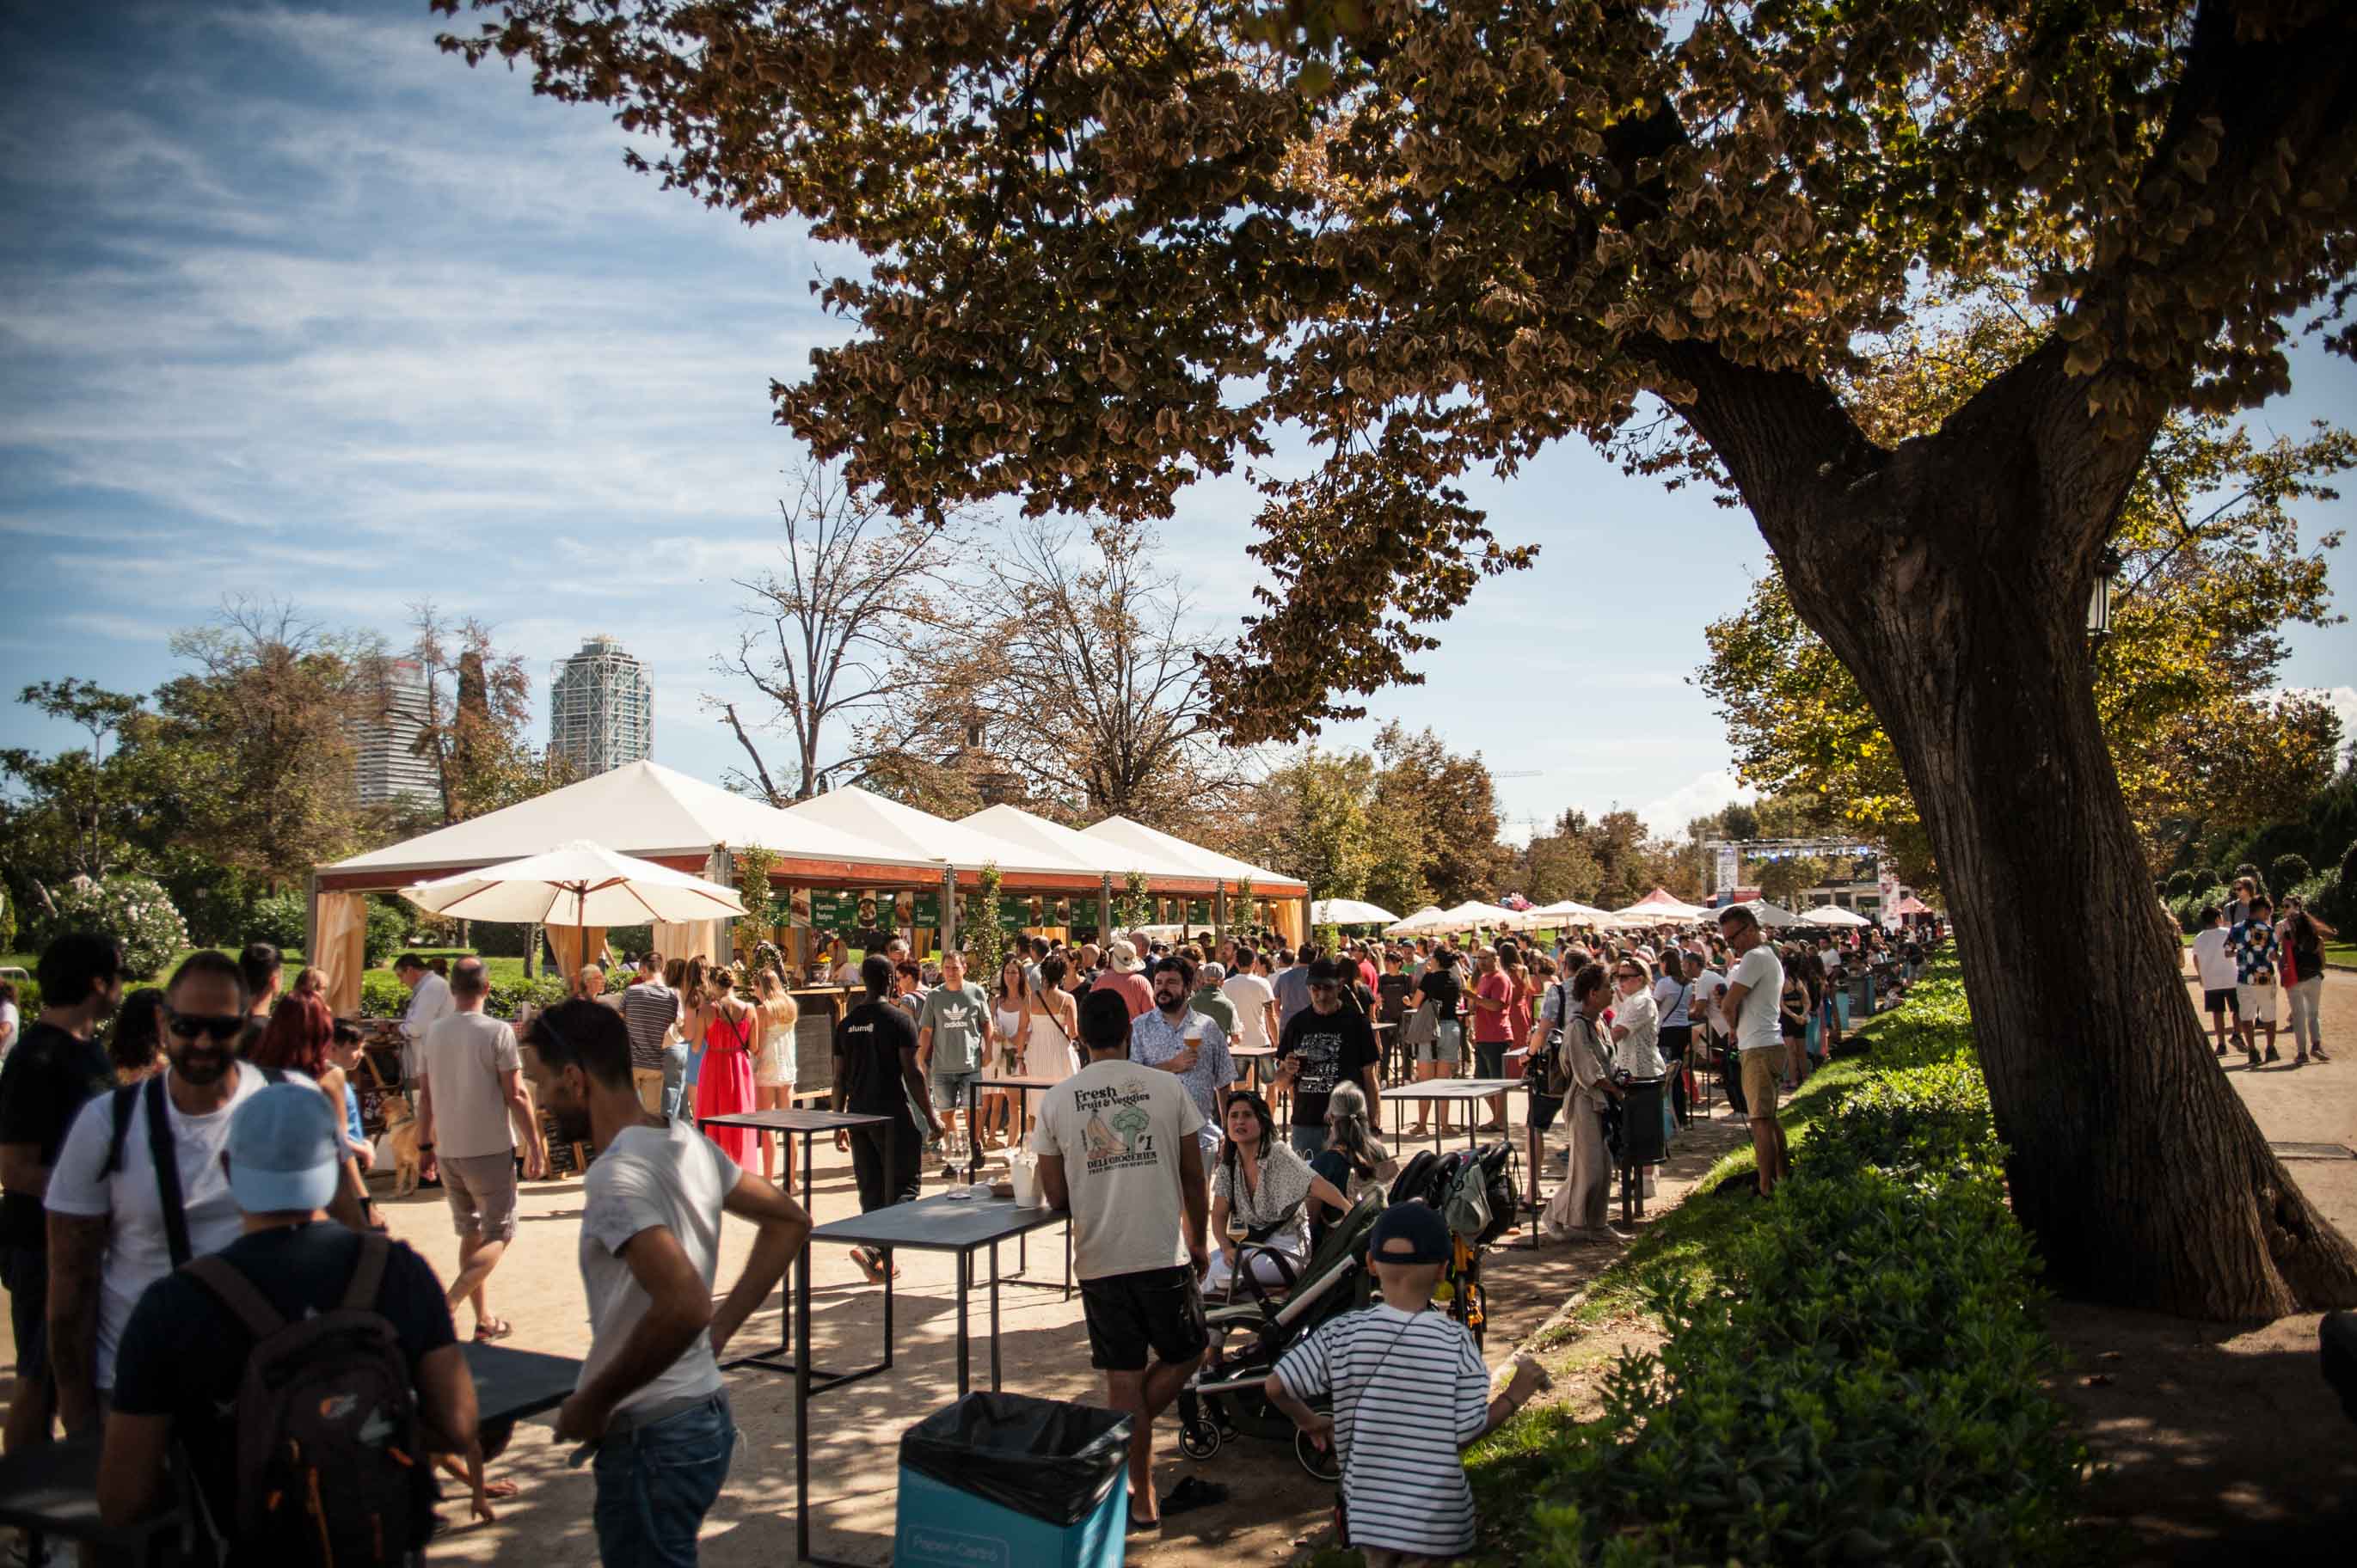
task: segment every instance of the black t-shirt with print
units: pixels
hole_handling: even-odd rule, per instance
[[[85,1102],[115,1086],[111,1062],[96,1040],[82,1040],[54,1025],[36,1023],[26,1029],[0,1069],[0,1144],[38,1144],[42,1165],[53,1167],[70,1125]],[[10,1192],[0,1202],[0,1244],[37,1251],[46,1250],[46,1218],[41,1196]]]
[[[1415,983],[1413,977],[1403,972],[1383,974],[1379,977],[1378,987],[1379,1003],[1378,1018],[1382,1022],[1397,1024],[1402,1021],[1405,1011],[1405,1000],[1413,989]]]
[[[1285,1026],[1278,1047],[1277,1061],[1297,1056],[1302,1063],[1293,1091],[1293,1126],[1322,1127],[1331,1092],[1338,1081],[1360,1081],[1364,1071],[1379,1060],[1373,1030],[1364,1012],[1344,1005],[1330,1014],[1318,1015],[1314,1006],[1299,1012]]]
[[[913,1053],[918,1047],[918,1029],[908,1010],[892,1002],[866,1001],[852,1008],[836,1027],[834,1051],[841,1061],[846,1109],[853,1113],[894,1116],[911,1121],[900,1053],[904,1049]]]

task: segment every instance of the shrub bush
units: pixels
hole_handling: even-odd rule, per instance
[[[45,912],[33,934],[36,948],[44,948],[59,935],[79,929],[110,934],[124,943],[126,972],[135,979],[151,978],[162,971],[175,954],[190,946],[188,926],[161,886],[145,875],[117,875],[95,884],[68,886],[53,892],[54,917]]]
[[[368,905],[364,933],[365,963],[371,970],[386,962],[406,941],[410,929],[406,907],[380,898],[372,898]]]
[[[2164,885],[2164,891],[2171,898],[2180,897],[2194,891],[2198,881],[2196,874],[2191,869],[2181,869],[2169,875]]]
[[[2312,875],[2309,860],[2294,853],[2276,856],[2267,868],[2269,882],[2277,894],[2288,894]]]
[[[307,934],[308,908],[304,896],[291,891],[268,896],[255,902],[236,941],[265,940],[284,950],[303,950]]]
[[[1796,1175],[1715,1253],[1706,1283],[1670,1268],[1646,1280],[1648,1300],[1668,1332],[1659,1353],[1624,1355],[1605,1383],[1603,1417],[1571,1434],[1534,1493],[1537,1561],[1623,1565],[1787,1561],[2009,1564],[2059,1560],[2087,1459],[2040,1380],[2053,1359],[2036,1312],[2035,1259],[2006,1201],[2002,1161],[1958,983],[1936,980],[1921,984],[1879,1034],[1873,1069],[1796,1150]]]

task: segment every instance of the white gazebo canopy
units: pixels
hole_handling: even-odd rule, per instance
[[[926,858],[969,871],[995,862],[1002,872],[1081,875],[1099,869],[1051,846],[1017,843],[972,821],[953,822],[856,787],[837,789],[800,801],[783,810],[787,815],[877,843],[908,859]]]
[[[1005,803],[991,806],[961,820],[960,825],[985,832],[1025,854],[1065,856],[1089,872],[1119,878],[1135,870],[1153,880],[1174,877],[1198,881],[1211,879],[1213,875],[1162,853],[1125,848]]]
[[[1300,880],[1195,844],[1123,817],[1114,815],[1082,831],[1082,834],[1139,853],[1152,853],[1198,868],[1193,875],[1227,881],[1252,880],[1256,896],[1301,896],[1308,890]]]
[[[1323,899],[1313,902],[1312,924],[1326,925],[1390,924],[1397,918],[1393,913],[1369,902],[1351,899]]]
[[[707,855],[717,846],[766,849],[784,856],[937,870],[937,857],[919,856],[726,790],[653,762],[644,760],[608,771],[528,800],[323,867],[323,874],[382,873],[389,888],[415,875],[505,863],[577,841],[590,841],[638,857]]]

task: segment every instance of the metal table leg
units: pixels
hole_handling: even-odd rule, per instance
[[[957,1347],[956,1360],[958,1393],[962,1399],[968,1391],[970,1384],[970,1359],[968,1316],[968,1303],[973,1270],[973,1257],[970,1250],[956,1253],[957,1314]]]
[[[808,1242],[804,1243],[794,1285],[793,1341],[795,1348],[795,1437],[797,1499],[797,1562],[806,1561],[810,1558],[808,1407],[811,1395],[811,1356],[809,1339],[810,1305],[810,1267]]]
[[[992,1392],[999,1392],[1001,1386],[1000,1318],[1000,1279],[997,1243],[994,1240],[990,1245],[990,1348]]]

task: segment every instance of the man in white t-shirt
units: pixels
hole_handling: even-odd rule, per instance
[[[115,1133],[117,1093],[102,1094],[83,1104],[65,1139],[48,1188],[49,1275],[48,1322],[59,1412],[70,1436],[93,1435],[112,1395],[116,1346],[143,1292],[188,1259],[221,1251],[242,1234],[241,1215],[221,1165],[233,1109],[266,1085],[265,1074],[234,1055],[248,1019],[245,985],[235,960],[210,950],[197,951],[182,963],[167,985],[163,1033],[167,1069],[129,1090],[119,1144]],[[348,1193],[338,1199],[347,1223],[357,1219],[357,1207]],[[160,1170],[155,1156],[159,1146],[170,1156]],[[165,1116],[160,1129],[152,1123],[158,1106]],[[313,1081],[290,1072],[287,1082]]]
[[[1721,911],[1719,921],[1729,946],[1738,956],[1717,1009],[1722,1025],[1733,1036],[1738,1048],[1749,1130],[1757,1155],[1759,1188],[1764,1197],[1790,1173],[1786,1140],[1775,1114],[1782,1040],[1779,1020],[1784,980],[1782,966],[1763,937],[1755,914],[1738,905]]]
[[[512,1327],[489,1308],[488,1279],[516,1234],[517,1175],[514,1155],[521,1133],[528,1179],[540,1179],[545,1173],[545,1149],[522,1086],[520,1049],[510,1025],[483,1013],[490,981],[482,960],[469,957],[454,966],[448,987],[456,1010],[435,1023],[420,1046],[417,1098],[418,1149],[433,1156],[460,1241],[459,1272],[447,1290],[453,1311],[462,1300],[472,1302],[478,1339],[504,1338]]]
[[[1161,1511],[1151,1484],[1152,1425],[1200,1363],[1209,1342],[1199,1284],[1209,1265],[1207,1237],[1209,1201],[1200,1131],[1205,1117],[1178,1077],[1129,1060],[1132,1023],[1120,993],[1093,988],[1080,1000],[1079,1034],[1090,1062],[1041,1096],[1033,1143],[1042,1193],[1050,1208],[1070,1212],[1074,1272],[1081,1283],[1093,1365],[1105,1372],[1110,1405],[1134,1416],[1130,1447],[1131,1526],[1154,1529]]]
[[[2213,905],[2202,909],[2200,918],[2201,929],[2191,943],[2191,953],[2213,1032],[2216,1055],[2222,1058],[2227,1054],[2230,1027],[2238,1030],[2241,1015],[2237,988],[2237,967],[2222,910]],[[2230,1014],[2235,1025],[2228,1025]]]
[[[718,1366],[728,1342],[803,1248],[812,1225],[802,1207],[757,1174],[743,1171],[689,1122],[647,1112],[635,1088],[629,1030],[621,1015],[589,1000],[572,1000],[541,1013],[531,1026],[533,1088],[565,1140],[588,1143],[599,1151],[585,1179],[578,1255],[593,1337],[578,1383],[558,1413],[559,1439],[596,1444],[594,1520],[601,1561],[609,1565],[694,1562],[701,1522],[726,1480],[736,1431]],[[743,1273],[723,1300],[712,1300],[724,1211],[757,1227]]]
[[[1236,1045],[1251,1048],[1263,1048],[1274,1043],[1279,1029],[1274,989],[1268,980],[1252,972],[1255,957],[1249,949],[1239,949],[1237,968],[1222,983],[1221,989],[1234,1009],[1237,1031]]]

